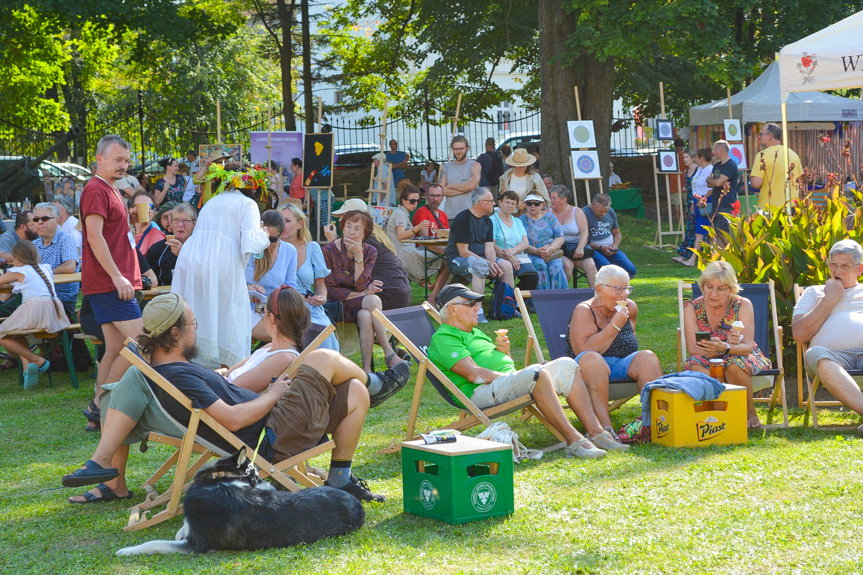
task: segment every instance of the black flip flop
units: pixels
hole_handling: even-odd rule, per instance
[[[80,487],[108,481],[119,476],[119,471],[115,468],[104,468],[90,459],[83,464],[83,469],[79,469],[70,474],[64,475],[61,481],[64,487]]]
[[[99,407],[97,407],[93,401],[90,401],[87,408],[82,410],[82,414],[92,423],[100,423],[100,415],[101,413]]]
[[[89,491],[83,493],[82,495],[86,501],[74,501],[70,499],[67,501],[71,504],[79,504],[102,503],[118,500],[128,500],[134,497],[132,490],[125,496],[119,496],[109,487],[103,483],[101,483],[96,487],[99,491],[102,497],[98,497]]]

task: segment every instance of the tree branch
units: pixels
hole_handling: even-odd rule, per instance
[[[272,37],[275,44],[278,52],[281,53],[282,49],[281,43],[277,35],[274,31],[270,26],[264,13],[262,3],[261,5],[261,0],[252,0],[252,2],[258,15],[260,18],[262,23],[270,36]]]
[[[395,70],[396,62],[399,58],[401,50],[404,45],[402,40],[406,32],[406,29],[413,17],[416,5],[416,0],[412,0],[406,17],[396,39],[396,50],[390,62],[389,71]]]

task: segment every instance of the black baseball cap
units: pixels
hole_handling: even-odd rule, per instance
[[[452,300],[458,297],[482,302],[485,296],[472,291],[466,286],[459,283],[455,283],[445,287],[440,291],[436,300],[439,307],[442,308]]]

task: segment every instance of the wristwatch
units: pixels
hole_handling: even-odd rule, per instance
[[[726,341],[725,343],[726,347],[725,352],[724,351],[723,355],[728,355],[730,351],[731,347],[731,344]]]

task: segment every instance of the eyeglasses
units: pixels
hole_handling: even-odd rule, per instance
[[[769,132],[759,132],[759,136],[764,136],[769,134]]]
[[[428,194],[426,195],[427,199],[433,199],[442,198],[443,196],[443,194]]]
[[[536,207],[541,206],[543,202],[539,201],[529,201],[525,202],[526,205],[532,207]]]
[[[466,301],[456,302],[452,302],[452,305],[460,305],[471,308],[475,307],[479,302],[476,300],[464,300]]]
[[[452,147],[452,149],[454,152],[459,151],[466,151],[467,149],[467,147]]]
[[[198,327],[198,323],[196,319],[194,319],[190,325],[191,325],[192,329],[196,331]]]
[[[478,204],[479,203],[484,202],[489,202],[494,203],[494,200],[492,199],[482,199],[484,200],[479,200]]]
[[[726,294],[730,292],[730,288],[727,286],[717,286],[715,287],[710,284],[704,284],[702,289],[706,292],[710,291],[711,292],[715,292],[718,294]]]
[[[177,219],[173,218],[172,221],[174,225],[188,225],[195,222],[197,220],[191,219]]]
[[[275,243],[279,241],[279,236],[268,236],[270,243]]]
[[[36,222],[46,222],[50,220],[55,219],[55,217],[43,216],[41,217],[33,217],[33,221]]]
[[[835,271],[846,272],[850,271],[858,266],[851,264],[843,264],[828,262],[828,268]],[[34,222],[36,219],[34,217]]]
[[[611,288],[618,294],[623,294],[630,295],[635,288],[632,286],[614,286],[607,284],[598,284],[600,285]]]
[[[407,200],[403,200],[407,203],[413,205],[417,204],[419,201],[419,199],[405,199]]]

